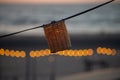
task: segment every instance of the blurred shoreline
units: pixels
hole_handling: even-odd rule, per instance
[[[102,34],[96,34],[92,35],[86,34],[70,34],[70,36],[71,42],[73,46],[72,48],[75,49],[84,48],[95,47],[99,46],[114,47],[119,48],[120,46],[120,41],[119,43],[120,39],[119,35],[120,35],[120,34],[104,34],[104,33]],[[1,45],[0,47],[7,47],[5,48],[9,47],[7,48],[12,47],[29,47],[33,48],[31,47],[36,47],[38,49],[39,46],[41,46],[41,49],[46,48],[44,49],[48,48],[47,46],[47,42],[44,35],[42,36],[29,36],[31,35],[27,36],[23,36],[15,35],[16,36],[12,36],[7,38],[0,39],[0,45]]]

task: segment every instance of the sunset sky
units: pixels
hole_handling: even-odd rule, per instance
[[[54,4],[59,3],[57,4],[62,3],[90,3],[99,2],[110,1],[108,0],[0,0],[0,3],[37,3],[37,4],[41,3],[42,5],[43,3],[47,4],[45,3],[50,4],[48,3],[52,4],[53,2],[53,4],[56,3]],[[120,2],[119,0],[114,1],[116,2]]]

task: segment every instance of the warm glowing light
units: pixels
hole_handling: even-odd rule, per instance
[[[29,55],[31,56],[29,57],[35,58],[33,57],[38,57],[47,56],[51,54],[50,50],[48,49],[44,49],[46,50],[42,50],[30,51]]]
[[[72,50],[70,50],[70,56],[74,56],[74,51]]]
[[[34,58],[35,56],[34,55],[34,51],[30,51],[30,57]]]
[[[93,55],[93,50],[91,49],[85,49],[83,50],[68,50],[60,51],[55,54],[57,54],[61,56],[72,56],[70,57],[74,56],[72,57],[85,56],[89,56]]]
[[[57,54],[61,56],[63,56],[62,51],[58,51]]]
[[[46,49],[45,51],[46,55],[50,55],[51,51],[50,53],[50,49]]]
[[[58,55],[61,53],[59,51],[55,53]]]
[[[106,48],[102,48],[101,52],[102,54],[106,54]]]
[[[41,52],[42,50],[39,51],[38,49],[37,52],[36,50],[34,54],[36,54],[35,58],[36,57],[40,57],[41,56]]]
[[[40,50],[30,51],[29,55],[31,58],[40,57],[54,55],[66,56],[73,57],[88,56],[89,56],[93,55],[94,51],[94,50],[90,48],[88,49],[87,49],[71,50],[73,49],[69,50],[67,50],[59,51],[55,53],[51,53],[50,49]],[[0,51],[0,55],[3,55],[13,57],[18,57],[16,58],[21,57],[22,58],[26,57],[26,52],[25,51],[21,51],[15,50],[17,51],[11,50],[5,49],[5,50],[1,48]],[[116,55],[117,54],[117,50],[115,49],[108,48],[102,47],[98,47],[96,50],[98,54],[109,55]]]
[[[104,54],[109,55],[115,55],[116,54],[116,50],[114,49],[108,48],[102,47],[104,48],[98,47],[97,49],[97,53],[100,54],[106,55]]]
[[[86,53],[88,53],[86,49],[84,51],[83,49],[84,55],[85,56],[89,55]]]
[[[30,54],[30,57],[34,58],[35,57],[39,57],[53,55],[67,56],[73,57],[84,56],[89,56],[93,54],[93,50],[91,49],[77,50],[67,50],[59,51],[55,53],[51,53],[50,49],[44,49],[46,50],[42,50],[30,51],[29,56]],[[7,49],[7,56],[8,54],[12,57],[20,57],[24,58],[26,55],[25,51],[16,51],[12,50],[8,51]],[[5,52],[3,50],[5,49],[0,49],[0,54]]]
[[[4,55],[4,51],[5,53],[4,49],[0,49],[0,55]]]
[[[10,51],[10,56],[13,57],[15,56],[15,51],[13,50]]]
[[[40,51],[40,56],[45,56],[45,51],[43,50]]]
[[[101,49],[103,48],[99,47],[97,49],[97,53],[100,54],[101,54]]]
[[[61,55],[64,56],[64,51],[60,51]]]
[[[74,56],[76,56],[77,58],[78,54],[78,50],[74,50]]]
[[[88,49],[88,54],[89,56],[93,55],[93,49]]]
[[[11,55],[9,53],[11,52],[7,49],[5,51],[5,55],[7,56]]]
[[[77,56],[82,56],[82,50],[78,50],[79,55]]]
[[[0,55],[3,55],[13,57],[20,57],[24,58],[26,55],[25,51],[17,51],[19,50],[16,51],[7,49],[3,50],[5,49],[0,49]]]
[[[117,51],[114,49],[112,49],[112,55],[116,55]]]
[[[36,50],[35,52],[34,50],[34,56],[36,57],[40,57],[40,51]]]
[[[68,56],[68,53],[67,55],[68,50],[64,50],[64,56]]]
[[[23,59],[26,55],[25,51],[21,51],[20,54],[20,55]]]
[[[112,51],[109,47],[107,50],[107,55],[111,55],[112,53]]]
[[[16,50],[18,51],[15,51],[15,57],[18,57],[16,58],[20,57],[20,51]]]
[[[83,49],[82,51],[82,56],[85,56]]]
[[[67,56],[70,56],[70,50],[67,50],[65,51]]]

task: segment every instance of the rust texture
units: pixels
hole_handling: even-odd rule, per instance
[[[64,21],[59,21],[61,22],[55,22],[50,24],[45,27],[44,26],[44,30],[47,42],[48,42],[48,46],[50,49],[52,53],[56,53],[55,52],[63,50],[68,49],[71,47],[71,44],[69,36],[66,28],[65,23]]]

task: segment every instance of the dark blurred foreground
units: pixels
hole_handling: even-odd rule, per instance
[[[104,79],[118,80],[120,80],[120,77],[116,76],[120,73],[120,56],[119,58],[120,51],[119,53],[120,47],[120,38],[119,34],[110,34],[108,35],[104,34],[101,34],[97,35],[72,35],[70,36],[72,45],[72,48],[70,49],[86,49],[90,48],[94,49],[94,55],[89,57],[74,57],[54,56],[50,56],[35,58],[30,58],[29,55],[29,51],[33,50],[37,50],[46,49],[47,47],[47,43],[44,36],[23,36],[15,36],[7,38],[1,39],[0,42],[0,48],[9,49],[19,50],[23,50],[26,51],[27,55],[26,58],[13,58],[4,56],[0,56],[0,80],[76,80],[81,79],[88,80],[89,78],[92,80],[98,80],[99,77],[105,75],[103,76],[108,77]],[[96,53],[96,48],[100,46],[103,47],[114,48],[118,51],[116,56],[98,55]],[[110,76],[106,73],[109,73],[110,71]],[[85,76],[81,76],[81,78],[78,76],[83,75]],[[112,75],[114,72],[116,75]],[[111,79],[111,75],[114,77],[112,78]],[[90,76],[87,78],[85,77],[88,76]],[[114,67],[115,69],[115,70],[113,69]],[[118,70],[118,71],[116,70],[117,68]],[[90,75],[91,75],[92,75],[91,78]],[[78,79],[75,78],[79,77],[78,78]],[[103,71],[105,70],[106,72]],[[70,79],[69,77],[70,74]]]

